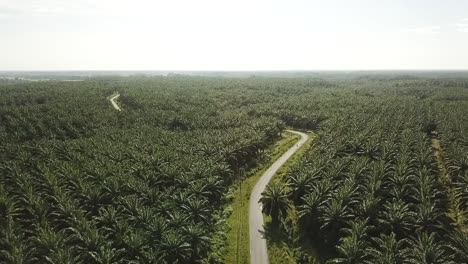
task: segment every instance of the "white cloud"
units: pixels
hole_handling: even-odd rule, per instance
[[[468,18],[463,18],[465,19],[460,19],[458,23],[453,24],[455,27],[456,31],[466,33],[468,33]]]
[[[456,24],[456,30],[459,32],[468,33],[468,24]]]
[[[433,35],[441,33],[441,31],[440,33],[441,27],[439,26],[424,26],[426,27],[421,27],[411,28],[404,30],[404,32],[413,33],[420,35]]]
[[[0,0],[0,15],[3,16],[17,17],[28,16],[26,17],[35,16],[43,16],[66,15],[82,15],[97,14],[97,6],[92,1],[86,0],[71,1],[49,0],[17,0],[13,1],[7,0]]]

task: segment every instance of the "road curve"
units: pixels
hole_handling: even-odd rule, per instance
[[[265,189],[268,183],[278,170],[308,139],[308,135],[304,133],[295,131],[287,130],[289,132],[300,135],[301,139],[292,147],[283,154],[280,158],[275,161],[261,177],[254,187],[250,197],[249,212],[249,225],[250,247],[250,264],[269,264],[266,240],[263,235],[264,231],[263,224],[264,226],[262,208],[259,202],[262,193]]]
[[[117,104],[115,101],[115,98],[116,100],[119,96],[120,98],[120,94],[116,94],[116,95],[112,97],[109,99],[113,106],[116,110],[121,111],[121,109]]]

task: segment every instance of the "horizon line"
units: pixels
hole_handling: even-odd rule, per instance
[[[262,69],[256,70],[252,69],[242,70],[226,70],[203,69],[193,70],[189,69],[165,70],[157,70],[141,69],[137,70],[123,69],[114,70],[110,69],[76,69],[56,70],[52,69],[40,70],[0,70],[0,72],[338,72],[348,72],[373,71],[377,72],[392,71],[403,71],[401,72],[410,71],[468,71],[468,67],[467,69],[415,69],[395,69],[383,68],[381,69],[290,69],[274,70]]]

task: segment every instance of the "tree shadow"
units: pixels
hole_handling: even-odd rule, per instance
[[[286,245],[293,250],[298,250],[310,257],[309,261],[314,259],[315,263],[324,263],[326,259],[332,258],[335,254],[334,248],[326,244],[322,239],[318,231],[314,230],[297,230],[297,234],[290,233],[285,226],[288,223],[282,222],[276,225],[270,222],[264,223],[264,232],[262,232],[263,236],[271,246],[277,246]]]
[[[264,230],[263,235],[266,240],[270,243],[271,243],[291,242],[288,240],[290,240],[286,230],[284,229],[282,224],[273,224],[272,222],[268,222],[264,224]]]

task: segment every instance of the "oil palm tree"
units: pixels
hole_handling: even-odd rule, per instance
[[[315,192],[314,192],[306,194],[303,198],[302,196],[302,204],[298,207],[299,211],[299,214],[298,212],[300,222],[306,227],[307,227],[318,219],[318,211],[325,199],[326,198]]]
[[[10,226],[5,229],[1,230],[0,235],[1,235],[0,242],[1,249],[0,250],[0,262],[4,263],[8,263],[29,264],[37,263],[36,252],[33,244],[29,243],[26,239],[21,233],[17,234],[19,230],[15,230],[15,227]]]
[[[417,230],[422,231],[433,231],[441,226],[442,226],[443,214],[439,205],[439,204],[430,200],[422,200],[421,203],[416,205],[416,209],[414,213],[414,219],[417,225]]]
[[[144,234],[142,230],[138,229],[136,230],[128,230],[128,232],[123,235],[122,238],[123,245],[125,249],[125,255],[131,260],[135,260],[140,259],[142,258],[144,253],[150,246],[147,239],[148,238],[146,234]]]
[[[263,203],[262,204],[262,211],[268,215],[272,217],[272,224],[277,225],[281,216],[285,215],[289,205],[288,200],[288,194],[287,187],[281,182],[274,181],[268,184],[264,192],[262,192],[262,196],[259,202]]]
[[[206,200],[193,198],[189,200],[188,199],[187,203],[182,205],[182,208],[190,217],[191,218],[197,223],[201,222],[205,224],[209,222],[210,208],[209,210],[208,204]]]
[[[414,216],[410,209],[408,204],[400,200],[392,200],[385,203],[379,217],[378,222],[382,225],[383,229],[388,231],[393,232],[399,237],[404,236],[410,229],[413,225],[414,221]]]
[[[123,257],[124,249],[118,249],[114,248],[110,242],[109,242],[105,244],[101,246],[100,246],[98,250],[89,253],[91,257],[91,262],[94,262],[100,264],[119,264],[124,263]]]
[[[50,226],[46,224],[46,225],[37,229],[36,236],[32,237],[31,241],[35,248],[35,252],[39,261],[46,262],[45,257],[52,252],[57,250],[61,247],[67,243],[71,241],[71,236],[67,236],[64,231],[58,232],[54,231]]]
[[[290,189],[291,193],[292,200],[297,204],[304,195],[311,187],[311,180],[312,178],[308,175],[304,173],[296,173],[288,177],[288,185]]]
[[[448,166],[448,170],[454,175],[461,175],[468,171],[468,155],[463,155],[465,156],[457,157],[450,162],[452,163]]]
[[[145,231],[148,232],[149,238],[152,243],[160,240],[163,234],[169,230],[169,226],[167,222],[164,218],[158,215],[154,217],[153,217],[145,227]]]
[[[335,258],[330,261],[332,263],[341,263],[354,264],[363,263],[368,257],[366,250],[368,243],[366,240],[368,235],[369,229],[367,225],[367,219],[365,220],[359,220],[352,222],[349,228],[342,229],[342,231],[346,236],[340,239],[339,243],[336,247],[339,257]]]
[[[65,247],[61,247],[51,252],[46,256],[45,257],[45,263],[52,264],[73,264],[81,262],[79,256],[75,256],[72,250],[72,249]]]
[[[209,248],[210,242],[209,238],[206,234],[206,230],[199,225],[189,225],[183,228],[183,233],[186,239],[186,242],[190,245],[192,254],[191,258],[191,262],[194,262],[199,259],[206,256]]]
[[[459,230],[455,230],[449,233],[450,239],[449,237],[450,242],[451,242],[449,246],[450,250],[454,253],[454,260],[458,263],[462,263],[468,259],[468,238],[465,233]]]
[[[322,231],[325,235],[326,241],[330,244],[334,244],[338,240],[339,236],[339,230],[348,226],[348,221],[354,217],[354,216],[350,207],[349,204],[345,204],[342,200],[339,200],[335,198],[331,198],[321,206],[319,211],[320,217],[321,227],[320,227]]]
[[[405,245],[406,240],[397,240],[395,233],[392,232],[388,235],[382,234],[378,237],[372,238],[374,246],[367,249],[369,253],[369,259],[364,262],[370,264],[386,264],[390,263],[395,264],[402,264],[406,263],[407,256],[406,252],[407,252]]]
[[[164,234],[161,240],[160,249],[161,256],[160,259],[164,263],[187,263],[191,256],[192,252],[190,244],[186,242],[186,239],[179,234],[174,232],[169,232]]]
[[[410,263],[433,264],[449,264],[453,263],[453,255],[449,254],[445,246],[436,241],[435,233],[422,232],[417,234],[415,238],[409,241],[409,245],[408,258]]]
[[[349,236],[351,237],[346,237],[341,239],[339,244],[336,248],[338,252],[339,257],[331,260],[326,263],[357,264],[363,263],[367,258],[366,247],[366,243],[362,240],[361,240],[353,236]]]

